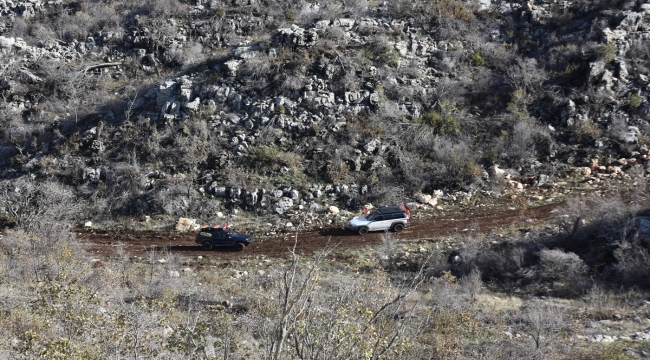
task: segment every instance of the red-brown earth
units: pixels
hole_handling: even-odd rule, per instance
[[[85,243],[90,254],[97,257],[108,257],[117,253],[121,247],[127,254],[144,257],[151,249],[159,251],[167,250],[183,256],[192,257],[200,256],[217,259],[232,259],[249,255],[263,255],[269,257],[282,257],[287,255],[294,242],[295,234],[290,232],[269,237],[256,237],[256,241],[244,250],[239,252],[234,249],[221,248],[207,252],[194,242],[196,232],[128,231],[92,230],[78,230],[79,239]],[[440,217],[414,214],[412,224],[395,236],[400,240],[433,239],[461,234],[472,229],[484,234],[521,225],[528,227],[545,222],[561,204],[550,204],[534,208],[511,210],[495,209],[449,214]],[[329,228],[331,229],[298,232],[297,252],[310,253],[323,248],[329,243],[342,247],[351,247],[381,244],[381,232],[372,233],[362,236],[341,228]]]

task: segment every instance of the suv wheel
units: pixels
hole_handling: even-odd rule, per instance
[[[243,243],[236,243],[235,245],[235,249],[238,251],[243,251],[245,248],[245,244]]]
[[[400,232],[402,231],[404,227],[403,224],[397,223],[399,224],[394,225],[393,230],[396,232]]]
[[[366,227],[362,227],[358,229],[358,233],[361,235],[364,235],[368,233],[368,228]]]
[[[212,244],[206,241],[205,243],[204,241],[201,245],[204,250],[211,250],[212,248]]]

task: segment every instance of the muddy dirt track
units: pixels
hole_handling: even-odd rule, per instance
[[[228,248],[221,248],[217,250],[205,251],[194,243],[195,233],[157,232],[117,232],[102,230],[78,230],[80,238],[92,256],[107,257],[117,254],[120,248],[130,255],[145,257],[151,250],[160,251],[168,250],[183,256],[194,257],[200,255],[207,258],[230,259],[248,255],[264,255],[270,257],[285,257],[288,253],[288,248],[292,246],[295,233],[288,233],[271,237],[256,237],[256,241],[241,252]],[[471,213],[448,215],[440,217],[419,217],[415,215],[411,225],[395,236],[401,240],[432,239],[462,233],[468,229],[476,228],[482,233],[489,233],[493,231],[519,225],[531,226],[542,222],[551,216],[553,211],[563,204],[552,204],[534,208],[519,210],[493,210],[475,211]],[[301,232],[298,236],[297,251],[303,253],[309,253],[322,248],[329,242],[340,247],[350,247],[379,244],[381,232],[361,236],[343,229],[332,228],[325,230]]]

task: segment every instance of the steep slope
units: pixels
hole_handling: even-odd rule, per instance
[[[11,222],[20,221],[8,210],[35,182],[72,195],[90,217],[132,214],[165,214],[209,218],[238,208],[282,215],[290,211],[319,211],[331,205],[355,207],[361,204],[403,202],[422,192],[434,197],[421,202],[433,204],[439,199],[462,201],[478,195],[500,197],[512,189],[541,186],[573,173],[604,178],[645,176],[648,168],[648,115],[649,6],[640,1],[508,2],[479,1],[395,2],[356,1],[315,3],[300,1],[233,1],[183,2],[172,0],[135,5],[125,1],[38,3],[15,7],[3,4],[2,37],[2,144],[0,148],[6,218]],[[36,195],[24,211],[38,207]]]

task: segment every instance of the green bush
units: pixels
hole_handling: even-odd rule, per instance
[[[441,135],[454,135],[460,133],[460,119],[455,115],[456,106],[453,102],[443,101],[439,103],[438,110],[435,110],[423,116],[421,120],[423,124],[427,125],[433,128],[436,134]]]
[[[561,80],[567,81],[571,81],[576,79],[576,78],[580,73],[580,64],[574,63],[568,63],[565,67],[558,75]]]
[[[377,39],[368,45],[364,54],[367,58],[373,61],[376,65],[380,66],[385,64],[391,67],[396,68],[399,63],[399,56],[398,52],[394,49],[392,44],[385,40],[387,39],[379,38],[381,39]]]
[[[297,10],[293,9],[294,8],[289,8],[287,9],[286,9],[284,14],[287,21],[288,21],[292,22],[296,20],[298,14]]]
[[[473,66],[484,66],[486,62],[484,58],[482,57],[480,52],[479,51],[475,51],[470,57],[470,64]]]
[[[592,49],[591,54],[595,59],[602,60],[606,62],[610,62],[614,61],[617,53],[617,49],[615,45],[611,44],[602,44],[604,45],[597,46]]]
[[[639,108],[643,101],[643,99],[639,93],[634,92],[630,92],[627,96],[626,103],[627,106],[632,109],[635,110]]]
[[[303,159],[301,155],[294,152],[285,152],[274,146],[258,146],[253,153],[253,157],[258,161],[262,162],[269,165],[275,165],[286,166],[295,171],[301,164]]]
[[[217,16],[219,18],[223,18],[226,12],[224,8],[220,7],[218,7],[213,10],[213,14]]]
[[[267,163],[272,163],[276,162],[279,152],[278,147],[268,146],[260,146],[255,149],[254,154],[255,159],[262,162]]]

